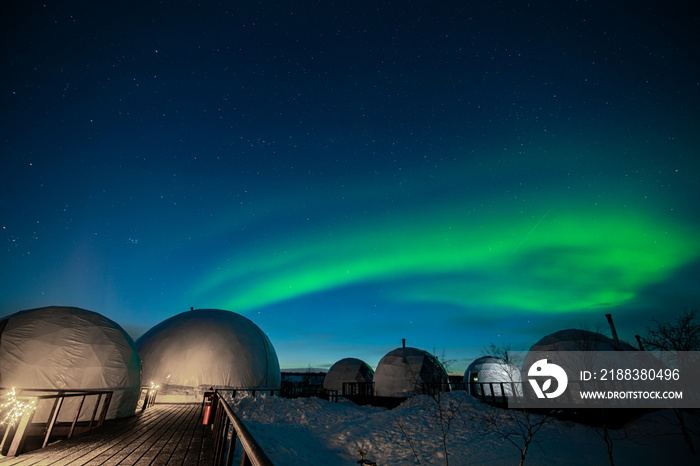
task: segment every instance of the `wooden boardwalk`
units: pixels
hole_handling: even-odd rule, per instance
[[[207,426],[202,426],[201,403],[174,403],[172,404],[158,404],[131,418],[106,421],[103,426],[67,440],[58,441],[42,449],[24,453],[17,457],[0,457],[0,465],[19,465],[23,466],[38,465],[175,465],[191,466],[202,465],[210,466],[213,462],[212,447],[212,435]]]

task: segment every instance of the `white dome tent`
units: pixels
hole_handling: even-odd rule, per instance
[[[0,320],[0,384],[3,388],[61,390],[112,390],[113,394],[106,418],[111,419],[134,415],[140,392],[140,360],[133,340],[117,323],[97,313],[79,308],[54,306],[21,311]],[[86,416],[88,409],[83,409],[81,417]]]
[[[583,352],[607,352],[622,351],[638,351],[634,347],[620,340],[619,347],[613,339],[596,332],[579,329],[565,329],[547,335],[531,346],[525,357],[522,365],[524,378],[527,378],[525,368],[529,368],[537,359],[548,358],[556,352],[558,364],[570,369],[574,373],[578,372],[574,369],[581,363],[577,354]]]
[[[492,397],[512,396],[514,394],[522,396],[521,375],[520,370],[514,365],[507,362],[503,359],[489,356],[484,356],[475,360],[469,365],[464,374],[463,381],[469,388],[469,393],[479,398]]]
[[[529,373],[536,361],[545,359],[549,362],[553,362],[565,370],[568,375],[567,387],[563,395],[567,402],[586,406],[588,402],[576,393],[589,390],[601,390],[600,385],[595,379],[589,380],[581,379],[581,369],[600,367],[606,368],[611,367],[610,361],[620,361],[613,353],[620,352],[633,353],[624,356],[624,369],[663,369],[665,365],[651,352],[644,352],[625,342],[616,340],[596,332],[579,329],[565,329],[547,335],[531,346],[523,361],[522,368],[523,386],[526,392],[534,398],[535,394],[530,385],[532,381]],[[626,380],[609,380],[606,390],[626,390],[631,387]],[[616,402],[610,399],[611,405]]]
[[[281,373],[275,349],[263,331],[250,320],[233,312],[215,309],[200,309],[182,313],[161,322],[135,341],[141,355],[143,367],[143,379],[145,383],[153,382],[161,387],[158,396],[159,401],[201,401],[202,394],[208,387],[223,388],[254,388],[279,389],[281,384]]]
[[[532,346],[528,351],[538,351],[542,352],[551,351],[617,351],[617,346],[613,339],[599,333],[580,329],[566,329],[555,332],[544,337]],[[627,343],[620,341],[619,343],[621,351],[637,351],[637,349]]]
[[[375,395],[382,397],[405,397],[427,393],[426,389],[446,386],[448,382],[448,377],[444,368],[437,358],[426,351],[415,348],[403,346],[390,352],[382,358],[378,364],[374,375]]]
[[[356,358],[344,358],[332,365],[324,379],[323,388],[327,390],[336,390],[341,394],[346,394],[342,384],[346,383],[370,383],[373,381],[374,371],[368,364],[361,360]]]

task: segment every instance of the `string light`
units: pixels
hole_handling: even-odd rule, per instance
[[[13,426],[26,414],[30,413],[36,409],[36,400],[34,399],[28,402],[24,402],[17,399],[15,395],[15,389],[14,387],[5,395],[8,397],[8,401],[0,406],[0,409],[10,408],[4,419],[0,424],[4,425]]]

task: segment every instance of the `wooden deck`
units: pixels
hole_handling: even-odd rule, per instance
[[[24,453],[17,457],[0,457],[0,465],[62,465],[176,465],[191,466],[202,465],[210,466],[213,460],[212,449],[212,436],[207,427],[202,425],[201,403],[174,403],[172,404],[158,404],[131,418],[106,421],[103,426],[70,439],[56,442],[42,449]]]

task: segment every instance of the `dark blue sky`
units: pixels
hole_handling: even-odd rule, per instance
[[[0,77],[0,234],[0,315],[46,305],[78,306],[104,314],[124,326],[134,338],[162,320],[192,307],[229,309],[246,315],[270,335],[283,367],[329,366],[341,357],[359,357],[372,365],[401,342],[444,355],[459,372],[491,342],[525,350],[547,332],[573,326],[607,331],[604,313],[613,312],[621,337],[631,340],[652,317],[666,318],[698,306],[700,271],[698,159],[700,106],[699,18],[691,2],[349,2],[51,2],[7,1],[0,21],[2,73]]]

